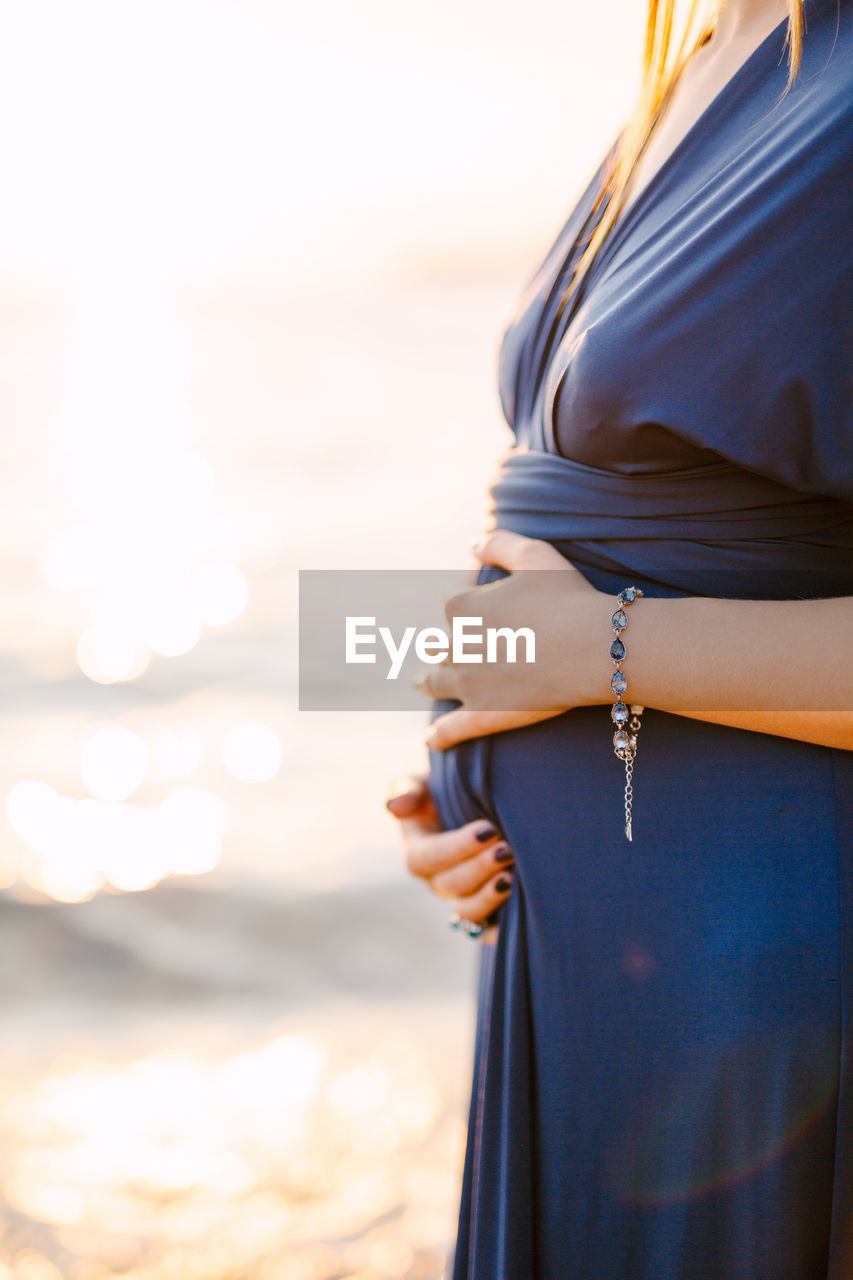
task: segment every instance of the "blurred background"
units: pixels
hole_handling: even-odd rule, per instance
[[[446,930],[444,906],[406,878],[384,798],[389,779],[423,763],[421,715],[297,712],[296,577],[298,568],[462,568],[485,511],[485,486],[509,436],[497,401],[496,349],[517,300],[627,112],[637,81],[643,5],[633,0],[597,7],[574,0],[318,0],[313,6],[281,0],[8,0],[0,5],[0,331],[0,716],[0,1280],[439,1280],[452,1245],[470,1077],[476,945]]]

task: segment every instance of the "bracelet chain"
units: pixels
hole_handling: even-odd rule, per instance
[[[615,638],[610,645],[610,657],[616,670],[610,683],[617,699],[610,716],[617,727],[613,737],[615,755],[625,764],[625,834],[628,841],[632,841],[633,776],[643,706],[636,704],[627,707],[623,699],[627,691],[627,681],[622,670],[622,664],[628,654],[622,635],[628,624],[627,608],[643,595],[643,591],[633,585],[620,591],[617,597],[617,607],[611,618],[611,625]]]

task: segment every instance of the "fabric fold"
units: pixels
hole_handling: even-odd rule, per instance
[[[835,498],[799,493],[771,479],[724,462],[669,473],[630,475],[611,473],[547,453],[517,449],[506,455],[490,493],[496,526],[553,543],[579,567],[629,573],[681,593],[748,598],[813,598],[853,594],[853,505]]]

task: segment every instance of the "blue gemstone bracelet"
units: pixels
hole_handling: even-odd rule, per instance
[[[621,667],[628,653],[622,636],[628,624],[628,610],[635,600],[643,596],[643,591],[635,586],[629,586],[620,591],[617,597],[617,607],[611,618],[611,625],[615,637],[610,644],[609,655],[616,669],[611,679],[611,689],[618,698],[611,710],[611,718],[616,727],[613,737],[614,754],[624,762],[626,775],[625,794],[625,833],[627,840],[632,841],[633,770],[637,749],[637,736],[641,726],[640,719],[644,709],[640,704],[627,705],[623,698],[627,691],[627,679]]]

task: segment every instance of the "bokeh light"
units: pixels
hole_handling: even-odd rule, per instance
[[[103,726],[89,735],[81,750],[80,766],[82,781],[92,796],[107,800],[124,800],[136,790],[145,778],[149,764],[148,750],[137,734],[117,726]]]
[[[81,670],[91,681],[104,684],[136,679],[143,674],[150,661],[151,653],[147,646],[140,643],[130,631],[119,624],[111,624],[105,622],[88,628],[82,633],[76,649],[76,657]]]
[[[280,768],[283,754],[281,743],[275,732],[263,724],[248,723],[230,727],[224,737],[222,748],[223,761],[228,772],[237,780],[248,783],[259,783],[269,781]]]
[[[22,1215],[37,1227],[42,1251],[29,1250],[27,1268],[55,1267],[49,1255],[65,1256],[71,1280],[81,1280],[95,1263],[139,1280],[170,1275],[226,1280],[236,1276],[303,1276],[318,1280],[361,1274],[375,1280],[440,1280],[445,1253],[444,1236],[453,1207],[444,1164],[461,1156],[462,1128],[436,1081],[445,1074],[434,1053],[401,1036],[361,1047],[355,1061],[344,1058],[340,1041],[313,1033],[289,1032],[239,1052],[216,1054],[166,1049],[122,1062],[58,1065],[38,1082],[10,1081],[0,1098],[0,1194],[9,1214]],[[14,1259],[14,1280],[20,1275],[20,1253]]]
[[[212,793],[196,788],[179,788],[170,793],[156,811],[157,832],[155,836],[170,873],[198,875],[213,869],[219,861],[222,840],[227,828],[227,811],[222,801]]]
[[[178,778],[184,778],[195,772],[204,757],[204,745],[199,731],[186,723],[178,724],[171,728],[159,727],[155,732],[152,750],[152,762],[149,776],[155,782],[163,782]]]
[[[200,875],[212,870],[220,861],[223,838],[228,826],[227,807],[217,795],[200,788],[175,788],[159,804],[146,807],[118,802],[110,794],[127,791],[146,755],[138,755],[136,745],[127,750],[129,739],[115,736],[115,730],[99,730],[97,734],[110,733],[110,739],[100,738],[92,759],[90,785],[104,792],[96,798],[77,800],[60,795],[46,783],[22,780],[7,795],[6,813],[13,830],[38,858],[28,864],[25,877],[32,887],[62,902],[84,901],[105,884],[128,893],[148,889],[168,875]],[[103,743],[112,741],[121,744],[114,758],[103,752]]]
[[[245,610],[249,597],[249,587],[245,576],[235,564],[225,561],[208,561],[195,568],[190,576],[188,590],[193,606],[202,622],[207,625],[220,626],[235,620]]]

